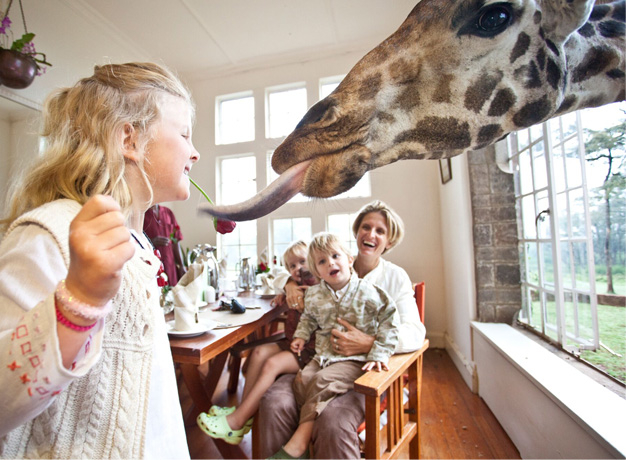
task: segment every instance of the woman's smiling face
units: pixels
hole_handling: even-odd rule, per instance
[[[356,238],[359,255],[363,256],[379,258],[389,245],[387,223],[385,217],[379,212],[370,212],[364,216],[358,229]]]

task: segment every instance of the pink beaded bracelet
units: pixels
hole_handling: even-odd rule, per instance
[[[72,322],[67,318],[63,314],[58,307],[55,300],[55,309],[57,321],[68,328],[79,332],[83,332],[87,331],[91,329],[96,325],[97,321],[90,325],[86,326],[80,326]]]
[[[59,283],[55,292],[55,299],[69,312],[88,320],[98,320],[107,316],[112,311],[112,304],[109,300],[104,306],[95,306],[79,301],[67,288],[65,284],[65,280],[61,280]]]

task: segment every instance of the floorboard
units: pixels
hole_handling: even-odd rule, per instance
[[[441,349],[431,349],[426,351],[424,358],[421,421],[421,457],[427,459],[520,459],[519,453],[495,417],[481,398],[470,391],[446,351]],[[223,458],[212,439],[204,434],[197,426],[188,426],[187,433],[191,459],[218,459]],[[243,378],[240,378],[237,394],[230,394],[226,391],[228,376],[226,370],[220,379],[216,392],[216,403],[222,405],[236,405],[243,388]],[[191,403],[187,392],[179,379],[179,393],[184,412],[188,409]],[[247,434],[239,447],[248,458],[251,453],[251,435]],[[402,459],[408,459],[408,448],[398,456]]]

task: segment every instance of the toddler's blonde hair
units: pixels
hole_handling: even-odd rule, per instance
[[[339,250],[345,253],[349,258],[352,257],[349,249],[345,245],[335,234],[327,232],[321,232],[314,235],[312,240],[309,245],[307,261],[310,272],[320,280],[321,277],[315,264],[314,253],[317,252],[324,254],[329,254],[334,250]]]

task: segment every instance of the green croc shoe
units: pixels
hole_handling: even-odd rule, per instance
[[[210,416],[205,413],[201,413],[197,418],[197,423],[201,430],[211,437],[217,439],[221,439],[226,442],[233,445],[237,445],[242,441],[244,433],[244,429],[236,430],[232,430],[227,423],[225,415],[215,416]]]
[[[216,405],[212,405],[208,412],[208,415],[213,416],[225,415],[229,415],[233,413],[236,409],[236,406],[226,407],[221,407]]]
[[[243,428],[244,431],[244,435],[248,433],[252,428],[254,418],[252,416],[245,424]]]
[[[309,452],[308,448],[300,457],[294,457],[289,454],[284,450],[284,446],[279,449],[280,450],[270,457],[269,456],[268,460],[278,459],[287,460],[293,460],[308,459],[310,455],[309,456]]]

